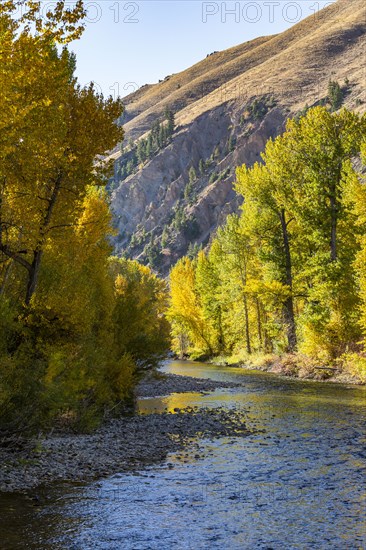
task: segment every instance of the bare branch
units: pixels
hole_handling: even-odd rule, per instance
[[[31,264],[20,255],[25,253],[25,251],[17,252],[11,250],[8,245],[0,244],[0,252],[1,252],[22,266],[29,271],[31,270]]]

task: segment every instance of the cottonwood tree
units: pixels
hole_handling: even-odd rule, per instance
[[[3,4],[0,19],[0,61],[2,69],[0,76],[0,212],[0,253],[22,267],[26,272],[24,298],[25,304],[29,305],[37,288],[41,264],[46,246],[59,239],[65,239],[65,233],[79,218],[87,188],[91,185],[98,186],[105,185],[110,168],[100,158],[124,136],[122,130],[116,126],[115,122],[122,112],[121,101],[110,98],[106,99],[96,93],[93,86],[81,88],[74,77],[75,59],[66,48],[58,53],[54,40],[64,41],[79,33],[81,29],[75,30],[78,15],[81,9],[81,2],[74,12],[64,12],[64,3],[60,2],[48,22],[43,23],[37,17],[37,2],[26,2],[28,20],[35,23],[40,32],[34,37],[25,23],[14,22]]]

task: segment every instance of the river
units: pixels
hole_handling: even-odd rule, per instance
[[[163,398],[139,399],[138,410],[141,415],[188,406],[209,407],[223,406],[242,410],[252,434],[243,438],[232,437],[200,441],[200,451],[193,445],[184,451],[170,455],[166,463],[128,474],[122,474],[89,484],[60,484],[40,490],[36,496],[1,495],[0,549],[135,550],[264,549],[268,550],[315,549],[366,549],[365,485],[366,471],[365,431],[366,403],[366,388],[283,379],[270,374],[189,362],[171,361],[161,368],[166,372],[219,380],[239,381],[244,385],[239,388],[222,389],[203,395],[194,393],[176,394]]]

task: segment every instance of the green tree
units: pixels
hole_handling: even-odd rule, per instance
[[[149,159],[151,158],[153,150],[153,143],[151,134],[149,134],[147,138],[146,147],[146,158]]]
[[[199,172],[201,176],[205,174],[206,168],[204,160],[201,158],[199,162]]]
[[[338,82],[330,80],[328,84],[328,100],[330,104],[332,112],[336,111],[342,106],[343,102],[343,92]]]
[[[349,170],[347,192],[348,204],[353,210],[357,229],[356,233],[358,240],[359,248],[356,254],[354,264],[356,271],[359,295],[358,309],[360,316],[359,321],[365,338],[366,336],[366,194],[364,170],[366,163],[366,140],[361,144],[361,158],[364,165],[359,172],[355,172],[352,166],[349,166]]]
[[[292,213],[288,210],[289,197],[291,193],[291,177],[286,171],[286,167],[282,165],[282,157],[277,148],[280,138],[274,143],[268,142],[264,158],[266,166],[256,164],[250,169],[243,167],[237,170],[237,184],[236,189],[246,198],[243,207],[243,217],[247,216],[252,220],[253,226],[252,231],[258,234],[262,260],[267,265],[268,275],[274,281],[280,284],[276,290],[282,294],[282,305],[284,321],[287,332],[287,346],[289,351],[295,351],[297,344],[296,323],[294,310],[293,289],[293,261],[291,247],[291,238],[290,225],[293,220]],[[250,213],[253,209],[257,212],[255,217]]]
[[[165,225],[162,232],[161,239],[161,244],[162,248],[165,248],[167,245],[169,241],[169,234],[168,227]]]
[[[191,242],[188,247],[187,253],[187,257],[191,260],[193,260],[197,257],[198,253],[202,250],[202,245],[201,245],[196,242],[197,243],[193,243]]]
[[[159,149],[163,148],[165,146],[167,138],[167,133],[166,126],[164,125],[160,125],[158,140],[158,145]]]
[[[360,149],[360,144],[365,131],[365,119],[345,110],[333,115],[321,106],[311,110],[297,122],[293,120],[288,122],[286,134],[267,145],[264,157],[265,171],[270,174],[273,190],[270,198],[280,204],[288,211],[286,223],[291,223],[293,231],[289,233],[289,250],[291,255],[291,241],[297,263],[303,262],[302,276],[295,265],[297,293],[307,296],[300,322],[303,341],[302,348],[307,351],[324,349],[324,335],[328,344],[326,352],[329,356],[340,353],[341,348],[357,336],[357,324],[354,312],[357,298],[353,261],[357,250],[357,230],[353,213],[346,192],[351,171],[350,162]],[[285,254],[286,279],[281,279],[291,288],[290,279],[294,281],[293,264],[290,278],[289,260]],[[285,244],[285,231],[283,231],[283,244]]]
[[[189,181],[191,184],[195,182],[197,180],[197,176],[196,171],[194,167],[195,166],[191,166],[189,170]]]
[[[174,112],[168,109],[165,112],[165,117],[167,121],[167,133],[168,137],[171,137],[173,134],[175,130],[175,117]]]
[[[341,357],[344,362],[348,356],[358,372],[365,372],[364,357],[347,354],[347,350],[357,348],[366,333],[365,305],[366,301],[366,224],[364,168],[356,170],[360,153],[362,162],[366,161],[366,117],[344,110],[331,114],[324,106],[310,109],[296,120],[289,120],[284,134],[266,143],[262,164],[238,167],[236,189],[244,198],[239,216],[229,216],[225,225],[219,229],[207,254],[201,253],[195,258],[192,245],[188,252],[193,261],[184,258],[171,272],[171,303],[169,312],[177,348],[189,339],[191,351],[211,354],[236,351],[244,347],[247,355],[254,351],[301,352],[325,362]],[[176,227],[184,231],[189,220],[181,207],[176,213]]]
[[[184,199],[188,201],[190,200],[193,192],[193,185],[191,181],[189,181],[185,187],[184,190]]]
[[[147,147],[147,143],[144,139],[140,139],[137,144],[137,153],[136,151],[137,156],[137,160],[139,164],[144,163],[148,156],[146,151]]]
[[[236,140],[234,136],[232,135],[231,134],[228,140],[227,148],[227,152],[229,153],[235,150],[236,142]]]
[[[224,319],[224,323],[229,329],[229,333],[225,337],[225,341],[230,347],[234,345],[241,346],[244,340],[246,353],[251,354],[254,347],[259,350],[262,339],[262,330],[257,301],[258,288],[260,276],[257,271],[256,242],[256,235],[252,233],[253,225],[249,210],[240,217],[233,215],[229,216],[224,227],[220,228],[210,251],[210,259],[219,271],[221,282],[219,288],[221,292],[222,312],[227,311],[227,315]],[[261,328],[256,335],[256,327]]]

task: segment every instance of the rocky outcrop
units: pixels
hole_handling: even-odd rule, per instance
[[[280,108],[274,108],[259,122],[248,130],[248,124],[241,125],[237,122],[240,118],[234,104],[225,104],[212,111],[207,111],[189,125],[179,129],[168,146],[131,176],[121,183],[112,195],[112,204],[119,235],[115,243],[117,254],[127,250],[131,256],[139,257],[143,256],[146,245],[152,242],[165,252],[154,267],[165,273],[173,262],[185,253],[192,242],[205,245],[228,214],[237,211],[241,201],[234,191],[235,167],[244,163],[250,165],[259,160],[261,152],[267,140],[282,131],[285,115]],[[184,191],[189,181],[189,170],[193,165],[198,176],[193,186],[195,196],[193,204],[184,197]],[[185,231],[180,231],[174,222],[174,215],[179,208],[183,209],[186,220]],[[200,160],[211,163],[203,174],[199,174]],[[161,243],[161,238],[164,228],[168,233],[169,244]],[[227,150],[229,140],[236,144],[232,151]],[[132,244],[138,243],[131,248],[131,235],[135,235]],[[195,230],[189,228],[192,223]]]

